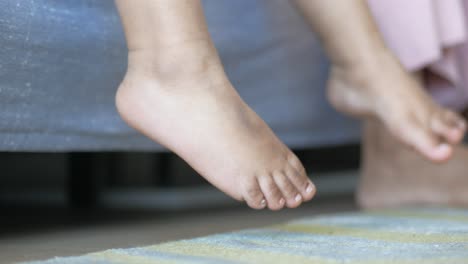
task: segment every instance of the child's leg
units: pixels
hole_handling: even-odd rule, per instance
[[[302,201],[310,200],[314,194],[315,188],[308,178],[302,165],[295,155],[276,137],[270,129],[241,99],[225,75],[223,68],[207,31],[200,0],[159,0],[117,0],[127,39],[129,51],[129,63],[127,73],[118,91],[116,100],[118,109],[122,117],[133,127],[178,154],[211,183],[227,194],[239,200],[244,200],[253,208],[260,209],[266,206],[273,210],[280,209],[285,205],[289,207],[298,207]]]
[[[433,161],[442,161],[449,158],[453,149],[450,144],[459,143],[465,131],[465,123],[461,117],[453,112],[443,108],[434,103],[419,84],[411,78],[410,74],[406,72],[396,59],[387,49],[373,21],[365,0],[342,1],[338,4],[333,1],[319,1],[299,0],[295,1],[304,15],[321,38],[333,64],[328,89],[330,100],[335,107],[345,112],[361,116],[370,116],[379,119],[395,137],[407,145],[413,147],[427,158]]]
[[[363,160],[357,197],[358,204],[363,208],[368,209],[421,205],[452,206],[468,207],[468,179],[467,175],[468,163],[468,148],[462,145],[454,146],[453,158],[442,164],[435,164],[424,159],[393,138],[385,127],[380,122],[368,120],[364,126],[363,143]]]
[[[368,120],[364,124],[362,165],[360,183],[357,196],[359,205],[365,209],[403,206],[420,205],[468,206],[468,148],[462,144],[454,147],[453,157],[447,162],[443,164],[434,164],[424,159],[394,139],[381,123],[374,120]],[[422,85],[421,72],[413,73],[414,79]]]

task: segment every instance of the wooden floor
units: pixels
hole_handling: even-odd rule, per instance
[[[248,228],[260,227],[287,221],[291,219],[320,214],[341,212],[357,210],[352,197],[344,196],[337,198],[326,198],[318,199],[298,209],[277,212],[261,211],[256,211],[243,207],[236,207],[229,209],[208,209],[177,212],[121,210],[98,209],[93,211],[73,211],[62,208],[28,208],[24,207],[8,208],[1,208],[0,227],[0,263],[47,259],[56,256],[65,256],[81,254],[113,248],[119,248],[149,245],[171,240],[201,236],[216,233]]]

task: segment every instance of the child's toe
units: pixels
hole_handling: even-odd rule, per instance
[[[286,201],[286,205],[290,208],[295,208],[299,206],[302,202],[302,196],[300,193],[287,177],[284,172],[280,171],[277,171],[273,173],[273,178],[275,182],[281,191],[283,196],[284,197]]]
[[[300,193],[303,201],[308,201],[313,198],[313,197],[315,193],[315,187],[306,174],[298,172],[297,170],[291,167],[289,167],[285,169],[285,173],[291,182],[296,188]]]
[[[457,114],[451,111],[447,110],[441,110],[431,118],[431,127],[434,132],[435,133],[442,138],[447,142],[451,144],[455,144],[459,143],[462,139],[464,135],[465,131],[465,121]]]
[[[415,148],[419,152],[430,160],[437,162],[442,162],[448,160],[452,154],[453,149],[450,145],[445,143],[438,135],[430,130],[419,129],[415,128],[411,128],[406,135],[404,141]]]
[[[266,201],[258,183],[255,177],[252,177],[251,181],[246,185],[245,190],[244,199],[248,206],[254,209],[261,210],[259,209],[264,209],[266,206]]]
[[[272,175],[266,175],[258,177],[258,181],[261,189],[267,201],[268,208],[272,210],[279,210],[283,208],[285,204],[285,199],[284,199],[281,191],[278,187],[274,180],[273,181]]]

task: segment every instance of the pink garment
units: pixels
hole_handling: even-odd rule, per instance
[[[468,16],[468,0],[368,0],[369,6],[388,46],[397,56],[405,67],[410,71],[425,70],[427,88],[438,102],[453,109],[460,110],[468,106],[468,26],[466,17]]]

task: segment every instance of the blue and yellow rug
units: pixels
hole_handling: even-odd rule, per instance
[[[59,258],[33,263],[37,264],[126,263],[282,263],[292,264],[297,263],[354,263],[358,264],[391,263],[435,263],[439,264],[468,263],[468,210],[448,209],[407,209],[401,210],[341,214],[301,219],[284,224],[260,229],[253,229],[161,244],[147,247],[124,249],[114,249],[75,257]]]

